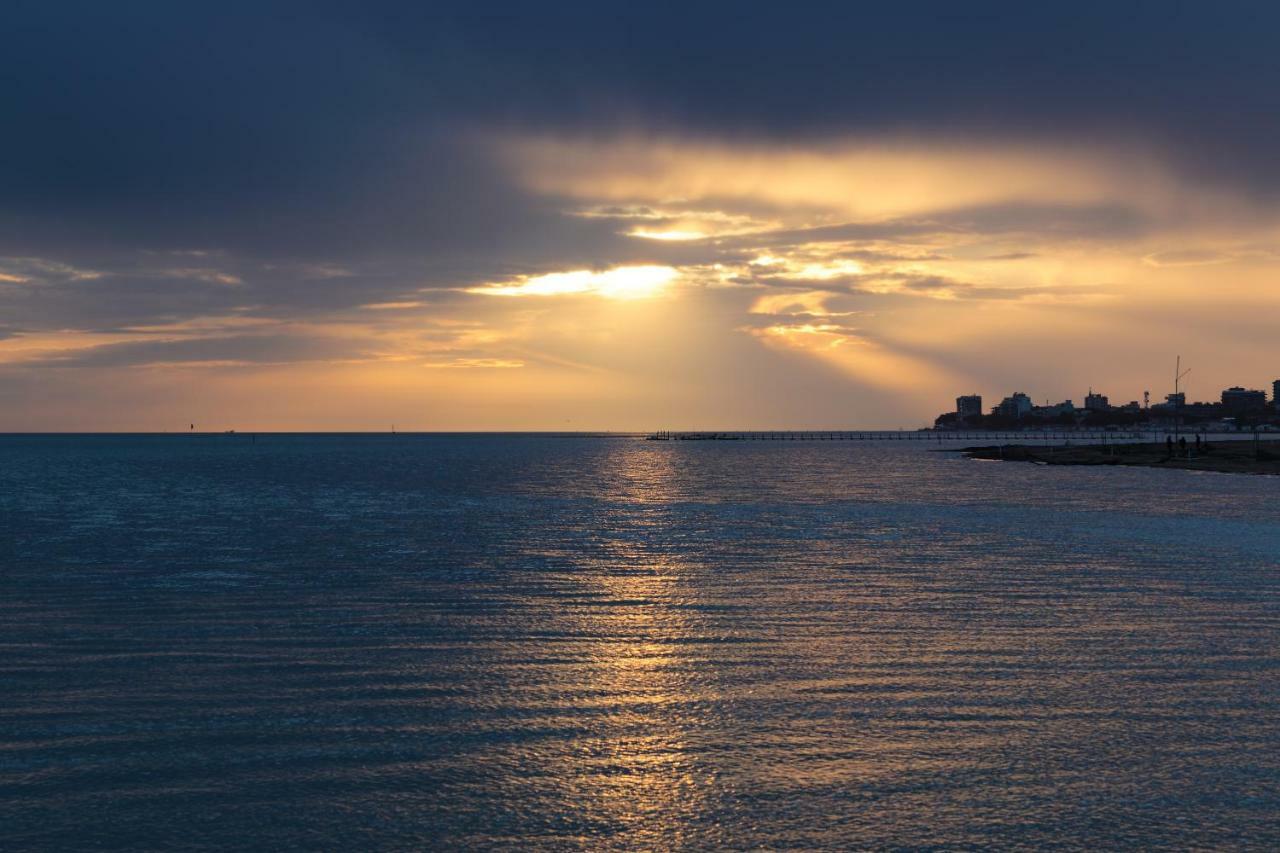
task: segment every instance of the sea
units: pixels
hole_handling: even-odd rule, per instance
[[[322,850],[1041,849],[1280,850],[1280,477],[1107,467],[1053,467],[967,460],[939,441],[646,441],[637,436],[235,434],[0,436],[0,850]]]

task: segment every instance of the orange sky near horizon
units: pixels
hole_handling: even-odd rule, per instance
[[[927,425],[961,393],[982,393],[990,405],[1017,389],[1040,401],[1081,400],[1089,386],[1119,403],[1169,392],[1175,355],[1191,366],[1189,397],[1212,400],[1228,384],[1268,388],[1280,374],[1280,346],[1272,321],[1280,304],[1280,213],[1224,186],[1182,174],[1155,148],[1131,143],[1050,146],[1000,140],[838,139],[804,145],[639,134],[589,137],[494,132],[473,139],[504,182],[553,209],[573,239],[556,260],[554,243],[528,260],[508,256],[502,274],[421,283],[409,272],[378,301],[286,317],[236,296],[267,270],[214,248],[148,260],[170,280],[227,294],[218,310],[163,323],[16,331],[0,338],[4,430],[180,430],[193,422],[207,429],[276,430],[642,430],[656,429],[911,428]],[[58,258],[0,258],[0,288],[35,287],[46,279],[81,288],[87,300],[112,268],[80,268]],[[358,282],[365,272],[354,264],[317,271],[314,281]]]

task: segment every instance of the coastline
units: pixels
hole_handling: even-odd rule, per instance
[[[1118,444],[1046,447],[1023,445],[998,445],[963,448],[960,452],[970,459],[1030,462],[1042,465],[1115,465],[1235,473],[1280,475],[1280,440],[1259,441],[1234,441],[1208,443],[1198,450],[1192,444],[1185,448],[1177,448],[1171,457],[1164,443]]]

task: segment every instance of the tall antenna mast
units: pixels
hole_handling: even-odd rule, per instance
[[[1190,367],[1186,371],[1182,371],[1180,365],[1180,355],[1177,357],[1175,369],[1175,390],[1174,394],[1175,420],[1175,440],[1179,433],[1180,421],[1180,412],[1182,405],[1182,399],[1179,395],[1180,383],[1183,378],[1191,372]]]

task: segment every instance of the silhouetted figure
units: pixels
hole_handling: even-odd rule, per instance
[[[1173,441],[1172,436],[1166,436],[1166,449],[1168,457],[1171,458],[1174,452],[1174,445]]]
[[[1200,452],[1202,447],[1202,442],[1201,437],[1198,433],[1195,437],[1195,448],[1197,452]]]

